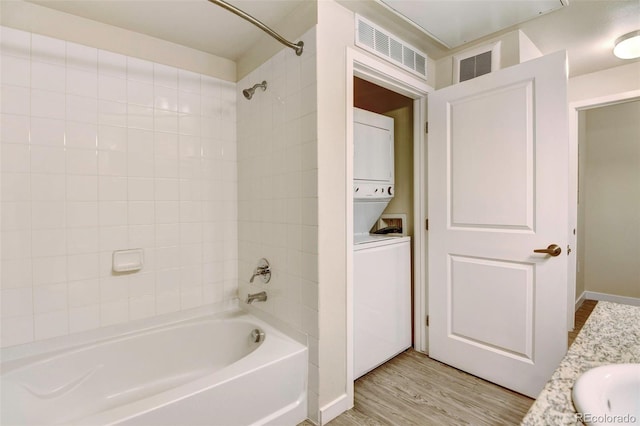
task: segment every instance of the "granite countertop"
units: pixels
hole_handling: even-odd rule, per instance
[[[571,394],[576,379],[587,370],[603,365],[625,363],[640,363],[640,307],[599,301],[565,356],[522,421],[522,426],[575,425],[583,425],[577,418]]]

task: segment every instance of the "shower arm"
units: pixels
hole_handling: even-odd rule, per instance
[[[294,50],[295,50],[297,56],[302,55],[304,44],[302,40],[297,43],[293,43],[287,40],[277,33],[260,21],[248,14],[223,0],[207,0],[210,2],[222,7],[227,10],[248,21],[258,27],[284,45]]]

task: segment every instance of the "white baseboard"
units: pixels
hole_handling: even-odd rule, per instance
[[[338,416],[349,409],[349,399],[346,393],[340,396],[333,401],[320,408],[320,425],[325,425]]]
[[[606,301],[635,306],[640,306],[640,298],[629,297],[625,296],[621,296],[604,293],[595,292],[589,291],[585,291],[581,296],[588,300]]]
[[[582,305],[587,298],[586,296],[586,292],[583,291],[581,295],[576,299],[575,304],[575,311],[577,311]]]

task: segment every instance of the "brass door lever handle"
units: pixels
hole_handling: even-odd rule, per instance
[[[535,249],[534,252],[537,253],[544,253],[554,257],[558,256],[562,253],[561,247],[556,244],[551,244],[545,249]]]

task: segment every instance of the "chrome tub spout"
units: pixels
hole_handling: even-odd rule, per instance
[[[263,302],[267,300],[267,293],[264,291],[261,292],[253,294],[248,294],[246,304],[251,304],[255,301]]]

